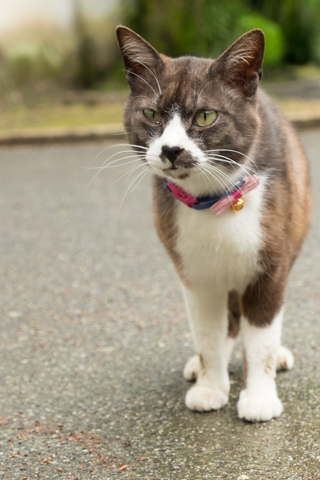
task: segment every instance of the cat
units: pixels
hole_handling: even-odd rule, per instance
[[[294,362],[292,353],[280,343],[285,291],[290,269],[300,250],[309,228],[311,204],[309,168],[305,155],[293,128],[269,97],[260,88],[265,41],[263,32],[257,28],[243,35],[215,60],[188,56],[173,59],[159,53],[145,40],[127,27],[118,26],[117,36],[131,92],[124,111],[124,124],[131,143],[153,173],[153,206],[156,230],[175,266],[181,283],[197,355],[191,358],[184,368],[185,379],[196,381],[186,394],[186,404],[189,409],[201,412],[220,409],[227,404],[230,387],[228,365],[235,339],[240,331],[242,336],[244,383],[237,406],[239,418],[249,421],[267,421],[280,415],[283,409],[275,383],[276,370],[292,368]]]

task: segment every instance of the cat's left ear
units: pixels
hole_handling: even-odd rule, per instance
[[[265,44],[265,36],[261,29],[254,29],[243,35],[235,42],[214,62],[210,68],[210,73],[215,76],[218,76],[232,88],[248,97],[254,96],[262,76],[262,68]]]
[[[164,62],[158,52],[146,41],[139,35],[127,27],[122,26],[118,26],[116,30],[118,42],[119,44],[126,70],[127,79],[132,89],[133,88],[138,86],[145,88],[145,84],[141,83],[141,78],[149,77],[151,82],[153,83],[156,77],[153,72],[164,66]]]

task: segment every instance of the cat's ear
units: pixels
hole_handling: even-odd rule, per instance
[[[116,30],[117,37],[125,66],[127,79],[132,89],[133,88],[138,86],[145,89],[146,84],[142,82],[151,81],[153,83],[156,78],[156,71],[164,66],[164,62],[158,52],[147,42],[140,36],[127,27],[122,26],[118,26]]]
[[[254,95],[262,76],[262,68],[265,44],[265,40],[264,33],[259,29],[254,29],[243,35],[235,42],[214,62],[210,68],[212,74],[217,75],[232,88],[248,97]]]

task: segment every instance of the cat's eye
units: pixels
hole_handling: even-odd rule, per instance
[[[213,110],[208,110],[202,109],[197,112],[194,119],[196,125],[202,127],[211,125],[216,119],[217,117],[217,112]]]
[[[144,108],[143,113],[146,119],[153,123],[158,124],[160,124],[160,116],[158,113],[151,109],[145,109]]]

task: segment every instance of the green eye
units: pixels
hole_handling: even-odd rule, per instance
[[[198,111],[195,116],[195,124],[202,127],[211,125],[216,119],[217,117],[217,112],[203,109]]]
[[[144,108],[143,113],[146,119],[153,123],[159,124],[160,122],[160,116],[158,113],[151,109],[145,109]]]

